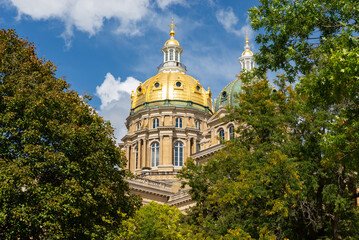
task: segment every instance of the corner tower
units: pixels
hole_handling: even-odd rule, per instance
[[[236,105],[235,98],[236,94],[241,92],[242,88],[242,82],[241,77],[237,75],[237,79],[236,79],[228,84],[227,85],[220,93],[217,98],[215,102],[215,110],[216,112],[221,108],[228,106],[232,106]],[[248,39],[248,35],[246,34],[244,50],[240,57],[239,58],[239,63],[241,64],[242,70],[243,71],[249,71],[253,69],[255,65],[255,62],[253,54],[250,48]]]
[[[253,69],[255,64],[254,57],[252,52],[250,49],[248,38],[248,37],[247,33],[246,35],[245,48],[244,46],[245,51],[244,51],[239,59],[240,65],[241,63],[242,71],[249,71]]]

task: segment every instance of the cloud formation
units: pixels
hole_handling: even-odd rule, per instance
[[[248,37],[251,38],[253,37],[253,31],[249,23],[248,24],[249,20],[247,17],[247,24],[243,25],[240,29],[237,29],[236,26],[238,23],[238,19],[236,15],[234,13],[232,8],[228,7],[225,11],[225,9],[220,9],[216,14],[217,21],[222,24],[222,25],[227,32],[233,33],[238,36],[242,37],[246,34],[248,34]]]
[[[115,136],[120,143],[121,138],[126,134],[127,130],[124,123],[129,114],[130,109],[131,105],[130,95],[132,91],[136,89],[140,82],[132,77],[128,77],[125,81],[121,82],[121,78],[116,79],[111,73],[107,73],[103,82],[101,85],[96,87],[96,95],[100,98],[101,102],[99,113],[105,120],[109,120],[115,129]]]
[[[156,0],[157,5],[162,9],[168,8],[166,7],[170,5],[173,4],[180,4],[185,5],[186,3],[185,1],[181,0]]]
[[[20,20],[25,16],[31,17],[34,21],[54,19],[59,20],[64,23],[65,29],[62,35],[69,45],[75,29],[93,35],[100,31],[106,20],[115,20],[118,25],[114,31],[116,34],[124,34],[129,36],[140,35],[141,33],[137,27],[136,23],[153,12],[156,6],[163,10],[172,4],[185,4],[185,1],[179,0],[7,0],[18,10],[18,20]]]

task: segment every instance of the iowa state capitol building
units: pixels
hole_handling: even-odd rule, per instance
[[[186,74],[186,66],[180,62],[183,49],[175,38],[174,24],[172,20],[169,40],[165,42],[161,50],[163,54],[163,63],[158,66],[158,73],[139,85],[131,95],[131,107],[130,114],[126,120],[127,134],[123,137],[121,147],[126,151],[127,165],[128,169],[136,175],[135,179],[129,180],[131,191],[142,196],[144,204],[153,201],[171,205],[183,210],[194,204],[185,189],[181,189],[181,180],[175,177],[186,161],[190,157],[200,164],[213,155],[222,148],[221,139],[225,141],[235,138],[234,123],[225,123],[219,120],[226,115],[226,106],[234,104],[234,94],[241,91],[242,82],[239,76],[222,90],[213,105],[211,91],[203,88],[199,81]],[[251,70],[254,66],[254,58],[246,37],[245,50],[239,60],[242,70]]]

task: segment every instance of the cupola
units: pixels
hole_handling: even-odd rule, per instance
[[[242,69],[242,71],[249,71],[254,68],[255,63],[253,54],[251,50],[250,49],[248,38],[248,37],[247,33],[246,35],[245,48],[244,46],[245,51],[242,54],[240,58],[239,56],[239,61],[241,65]]]
[[[161,50],[163,54],[163,63],[158,66],[158,73],[167,72],[180,72],[185,74],[186,72],[186,67],[185,65],[181,63],[181,55],[183,51],[183,49],[180,45],[178,41],[174,38],[175,34],[174,28],[176,27],[173,22],[173,18],[172,21],[170,25],[168,25],[170,28],[170,39],[166,41],[164,45]]]

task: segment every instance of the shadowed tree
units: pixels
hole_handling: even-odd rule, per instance
[[[140,202],[137,198],[129,194],[129,186],[124,180],[125,172],[118,169],[124,167],[125,161],[114,140],[112,127],[106,122],[87,103],[89,96],[82,97],[70,89],[65,80],[55,76],[56,67],[50,62],[37,57],[34,45],[18,37],[13,30],[0,30],[0,230],[0,239],[102,239],[120,226],[122,220],[133,214]]]

